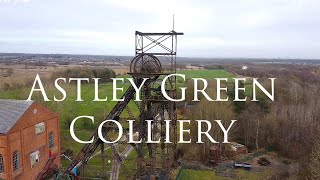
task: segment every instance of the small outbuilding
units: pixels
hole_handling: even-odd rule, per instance
[[[245,145],[240,144],[235,142],[230,142],[230,145],[233,151],[237,152],[239,154],[247,154],[248,152],[248,150]]]
[[[41,105],[32,101],[16,100],[6,100],[0,99],[0,179],[13,180],[11,179],[20,180],[32,180],[43,176],[47,172],[56,169],[60,166],[60,139],[59,116],[58,114],[53,112]]]

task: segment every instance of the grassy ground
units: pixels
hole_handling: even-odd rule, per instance
[[[255,180],[263,180],[267,178],[268,176],[268,175],[272,174],[271,170],[265,170],[261,172],[254,172],[243,170],[239,170],[236,174],[238,178],[238,179]]]
[[[199,170],[183,169],[180,173],[179,178],[178,176],[177,180],[195,180],[193,179],[202,180],[231,180],[235,178],[230,178],[219,176],[216,175],[214,171],[203,171]],[[270,170],[265,170],[261,172],[255,172],[244,170],[235,170],[234,174],[235,174],[236,179],[247,180],[263,180],[271,173]]]
[[[35,93],[33,97],[36,101],[41,103],[53,111],[60,113],[61,139],[62,150],[69,149],[73,150],[75,156],[80,151],[83,145],[76,142],[71,138],[69,131],[69,124],[76,116],[89,115],[95,117],[95,125],[88,121],[83,121],[76,125],[77,136],[83,140],[88,140],[95,129],[98,125],[111,110],[115,106],[116,102],[111,101],[112,97],[112,84],[110,83],[99,85],[99,94],[100,98],[108,97],[108,102],[93,102],[94,96],[94,84],[84,84],[81,89],[83,102],[76,102],[77,93],[75,84],[68,84],[63,86],[67,93],[67,99],[61,102],[56,102],[52,101],[48,102],[43,102],[43,98],[40,93]],[[233,75],[224,70],[200,70],[196,71],[179,71],[180,74],[186,74],[187,80],[193,78],[203,78],[207,79],[220,78],[231,78]],[[31,88],[24,88],[0,93],[0,99],[27,99],[30,92]],[[203,177],[203,179],[212,179],[216,177],[213,172],[194,171],[190,170],[182,172],[182,177],[186,177],[186,179],[195,179],[191,177]],[[55,94],[59,99],[61,94],[52,85],[45,86],[48,97],[52,100]],[[132,101],[129,106],[134,115],[138,115],[138,109]],[[99,158],[93,158],[90,164],[96,165],[98,170],[101,164]],[[124,87],[124,91],[129,87],[128,83],[121,85],[119,83],[119,87]],[[124,111],[121,116],[124,118],[129,117],[128,113]],[[135,161],[133,161],[128,163],[129,166],[135,166]],[[67,166],[69,162],[64,160],[62,165]],[[119,92],[118,98],[120,98],[123,93]]]
[[[227,178],[223,178],[223,177],[216,176],[214,171],[203,171],[199,170],[183,169],[180,173],[179,178],[178,176],[177,180],[195,180],[193,179],[202,180],[228,180]]]

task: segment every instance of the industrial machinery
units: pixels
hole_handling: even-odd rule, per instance
[[[104,179],[117,179],[121,176],[127,179],[168,179],[168,173],[172,167],[176,166],[177,160],[176,148],[177,146],[177,131],[176,122],[177,118],[175,102],[166,100],[160,92],[160,84],[158,82],[166,75],[176,73],[177,35],[184,35],[173,30],[166,33],[146,33],[135,31],[135,52],[136,56],[132,59],[130,66],[130,75],[134,78],[136,85],[140,86],[143,78],[149,78],[143,85],[140,96],[142,101],[135,102],[135,89],[131,85],[123,95],[124,101],[119,101],[110,112],[105,119],[117,120],[122,124],[128,124],[127,119],[135,120],[134,132],[138,139],[142,139],[142,143],[128,144],[125,135],[119,142],[112,144],[105,144],[99,138],[95,138],[93,143],[86,144],[77,155],[68,167],[65,169],[64,174],[74,174],[77,168],[80,176],[85,178],[89,176]],[[161,143],[157,144],[150,144],[146,143],[147,132],[145,120],[153,120],[152,129],[152,139],[161,139]],[[176,80],[173,75],[166,83],[166,92],[174,99],[176,95]],[[118,130],[114,125],[105,123],[102,130],[104,137],[108,140],[112,139],[114,132]],[[166,125],[163,120],[171,120],[170,129],[170,141],[173,143],[164,143]],[[92,161],[101,163],[100,169],[95,166],[90,165]],[[97,130],[91,137],[98,137]],[[135,114],[131,109],[136,108]]]

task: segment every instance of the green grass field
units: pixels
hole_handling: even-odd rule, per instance
[[[204,171],[198,170],[184,169],[182,170],[181,170],[180,174],[177,178],[177,180],[195,180],[193,179],[202,180],[230,180],[230,179],[217,176],[216,176],[214,171]]]
[[[93,102],[94,96],[94,84],[83,84],[81,89],[83,101],[81,102],[76,102],[76,84],[70,84],[62,85],[67,93],[67,98],[61,102],[56,102],[52,101],[44,103],[42,95],[38,92],[34,94],[33,99],[38,102],[44,105],[53,111],[60,113],[61,139],[62,150],[69,149],[73,150],[75,156],[80,151],[83,145],[76,142],[71,138],[69,131],[69,123],[75,118],[79,116],[86,115],[95,117],[95,124],[92,124],[89,120],[80,122],[76,126],[76,135],[83,140],[88,140],[95,129],[101,123],[117,102],[111,101],[112,97],[112,84],[110,83],[99,85],[99,94],[100,98],[108,97],[108,101],[104,102]],[[213,79],[214,78],[231,78],[233,75],[224,70],[199,70],[197,71],[180,71],[176,73],[186,74],[186,79],[197,78]],[[31,88],[23,88],[0,93],[0,99],[20,99],[24,100],[28,98]],[[207,172],[198,171],[194,172],[186,171],[182,173],[182,177],[198,177],[203,174],[204,179],[209,179],[215,175]],[[53,100],[54,95],[61,99],[61,93],[55,89],[53,85],[46,85],[45,89],[49,99]],[[138,115],[139,111],[134,103],[130,101],[129,106],[134,115]],[[91,164],[96,164],[98,168],[99,164],[99,158],[93,158]],[[119,87],[123,86],[124,92],[129,86],[128,82],[123,85],[119,84]],[[124,110],[121,117],[125,118],[130,116]],[[69,164],[68,160],[63,160],[62,162],[64,166]],[[118,99],[123,95],[119,92]],[[135,165],[134,161],[131,165]],[[184,84],[182,81],[180,85]]]

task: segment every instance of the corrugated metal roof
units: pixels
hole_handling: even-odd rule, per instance
[[[14,100],[0,99],[0,134],[6,134],[20,118],[25,112],[33,103],[33,101],[18,100]]]

